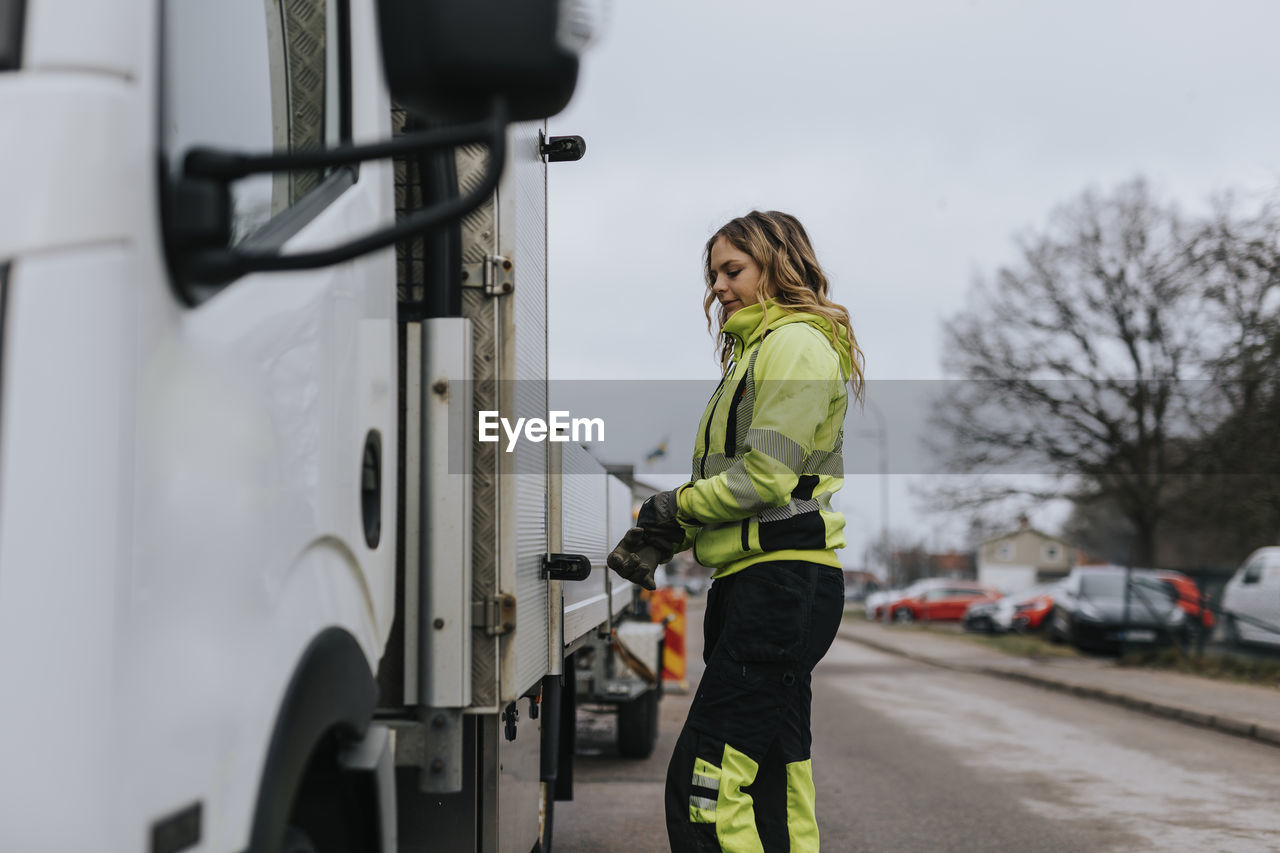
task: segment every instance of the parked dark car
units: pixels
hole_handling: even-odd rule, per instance
[[[1107,567],[1078,567],[1072,570],[1054,597],[1053,609],[1048,618],[1047,634],[1051,640],[1064,641],[1083,649],[1115,651],[1126,645],[1153,645],[1168,644],[1185,639],[1187,628],[1186,612],[1178,605],[1176,593],[1150,570]]]

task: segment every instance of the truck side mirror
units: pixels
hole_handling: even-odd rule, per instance
[[[579,56],[592,35],[589,16],[579,0],[379,0],[378,7],[386,81],[395,101],[428,117],[447,120],[475,120],[483,115],[495,97],[503,98],[512,122],[546,118],[564,109],[573,93],[578,75]]]
[[[166,243],[180,296],[194,305],[201,286],[222,284],[248,272],[312,269],[346,261],[460,218],[484,202],[498,185],[504,163],[507,123],[549,117],[567,105],[576,85],[580,53],[592,36],[586,0],[377,0],[385,71],[392,98],[433,121],[434,127],[387,141],[312,150],[258,154],[198,147],[186,151],[180,175],[169,181],[165,194]],[[490,151],[485,173],[466,195],[417,210],[389,226],[333,247],[293,254],[230,245],[230,183],[254,175],[302,169],[324,169],[369,160],[411,155],[482,142]],[[581,144],[554,137],[552,149],[539,154],[570,159],[581,155]]]

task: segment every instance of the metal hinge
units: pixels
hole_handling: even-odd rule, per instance
[[[514,289],[514,265],[510,259],[499,255],[487,256],[481,263],[466,264],[462,266],[462,287],[483,288],[487,296],[495,296],[512,293]]]
[[[516,597],[509,593],[503,593],[482,601],[472,602],[472,627],[483,630],[487,636],[500,636],[514,631],[516,626]]]

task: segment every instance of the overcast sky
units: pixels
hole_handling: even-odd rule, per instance
[[[1187,209],[1201,208],[1211,192],[1228,188],[1260,200],[1280,187],[1280,67],[1275,47],[1280,5],[1273,2],[1015,2],[1011,0],[889,2],[615,0],[602,38],[585,57],[575,101],[549,123],[551,134],[581,134],[589,147],[584,161],[550,166],[552,379],[705,379],[710,393],[719,374],[702,309],[701,251],[707,237],[724,222],[753,208],[785,210],[801,218],[833,283],[833,298],[850,309],[871,380],[947,377],[941,321],[962,308],[972,278],[1012,259],[1013,235],[1043,225],[1052,209],[1090,187],[1106,190],[1139,173]],[[850,476],[841,504],[849,517],[847,563],[859,563],[866,537],[879,530],[881,506],[876,476]],[[912,508],[905,475],[893,477],[892,524],[937,544],[966,545]],[[700,410],[654,413],[654,444],[671,431],[689,448]],[[854,438],[845,454],[877,454],[875,440]]]

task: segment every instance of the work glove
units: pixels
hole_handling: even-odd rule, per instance
[[[649,590],[657,589],[654,577],[657,566],[670,560],[674,555],[674,546],[666,544],[666,540],[652,539],[643,528],[635,527],[628,530],[606,559],[607,565],[625,579],[638,584]]]
[[[637,517],[637,526],[629,530],[607,558],[607,565],[623,577],[651,590],[655,589],[654,574],[657,566],[670,561],[685,538],[685,531],[678,518],[677,490],[656,493],[642,504]]]

